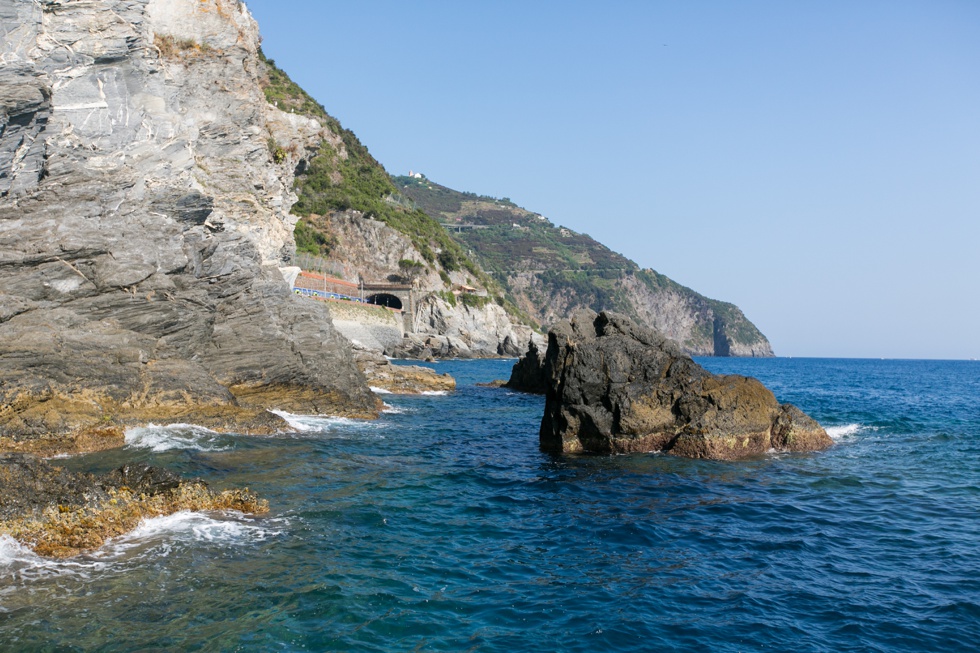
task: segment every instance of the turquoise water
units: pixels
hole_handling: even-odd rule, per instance
[[[668,456],[566,457],[539,453],[536,436],[544,399],[473,384],[509,375],[510,361],[435,363],[460,381],[455,395],[385,398],[392,409],[376,422],[301,418],[302,433],[272,438],[220,435],[189,427],[131,431],[125,450],[62,461],[73,468],[106,469],[134,457],[203,478],[216,487],[247,485],[269,499],[273,512],[260,520],[236,515],[181,515],[152,521],[93,555],[67,562],[42,561],[6,539],[0,539],[0,649],[22,651],[244,650],[271,651],[973,651],[980,631],[980,362],[704,359],[712,371],[752,374],[828,426],[838,445],[826,452],[730,463],[676,459]]]

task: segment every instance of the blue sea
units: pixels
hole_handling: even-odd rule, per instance
[[[106,470],[133,458],[166,466],[219,487],[248,486],[269,500],[272,511],[261,519],[232,514],[183,514],[155,519],[93,554],[67,561],[44,561],[5,537],[0,539],[0,651],[797,651],[976,651],[980,640],[980,362],[802,359],[701,359],[711,371],[757,376],[783,401],[794,402],[826,426],[837,444],[826,452],[799,455],[775,454],[744,462],[688,460],[657,454],[606,457],[549,455],[538,451],[537,434],[544,398],[475,385],[508,375],[512,361],[463,361],[432,364],[460,382],[454,394],[411,397],[384,395],[389,408],[377,422],[289,416],[301,431],[276,437],[221,435],[192,426],[132,430],[123,450],[60,460],[73,469]]]

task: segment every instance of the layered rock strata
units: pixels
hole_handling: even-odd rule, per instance
[[[682,353],[677,345],[657,332],[616,313],[582,311],[552,328],[543,364],[546,404],[540,431],[540,443],[543,450],[576,453],[617,453],[661,451],[694,458],[735,459],[761,455],[769,451],[813,451],[828,447],[833,443],[822,427],[793,405],[781,404],[760,381],[744,376],[711,374]]]
[[[332,328],[327,307],[292,296],[278,268],[293,253],[292,171],[324,139],[317,121],[279,111],[266,102],[258,81],[258,28],[242,3],[231,0],[107,0],[96,7],[84,2],[2,2],[0,24],[5,36],[0,46],[0,143],[0,438],[15,444],[42,438],[61,438],[142,421],[194,421],[213,428],[267,433],[286,426],[264,409],[370,417],[381,407],[356,367],[347,344]]]
[[[395,354],[418,358],[475,358],[516,357],[522,353],[524,345],[535,332],[530,327],[513,323],[504,309],[490,300],[480,305],[468,305],[460,297],[454,306],[438,295],[429,295],[419,302],[415,323],[417,333],[409,335]]]

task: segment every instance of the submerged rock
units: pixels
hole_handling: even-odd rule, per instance
[[[552,328],[542,368],[547,403],[540,431],[541,448],[548,451],[610,453],[659,451],[696,458],[735,459],[763,454],[772,449],[784,451],[812,451],[828,447],[833,443],[822,427],[793,405],[780,405],[772,393],[757,379],[740,376],[711,374],[682,353],[676,344],[657,332],[616,313],[582,311]],[[534,378],[532,352],[514,368],[517,379]]]
[[[108,539],[134,529],[143,518],[168,515],[183,510],[235,510],[254,514],[268,512],[268,504],[245,489],[214,492],[201,480],[184,481],[170,471],[140,463],[126,465],[102,476],[71,472],[27,454],[0,454],[0,534],[7,534],[42,556],[65,558],[98,548]]]

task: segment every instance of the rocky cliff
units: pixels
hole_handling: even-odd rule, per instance
[[[382,340],[379,350],[396,357],[423,358],[478,358],[521,355],[534,330],[513,318],[498,302],[499,290],[481,270],[464,262],[445,265],[438,258],[449,261],[442,253],[449,251],[433,243],[434,260],[428,261],[424,252],[406,233],[359,211],[347,210],[305,217],[305,221],[331,244],[325,261],[334,274],[353,281],[384,282],[412,285],[412,306],[405,306],[404,327],[406,338],[402,343],[356,335],[372,328],[371,324],[338,324],[342,332],[365,345]],[[441,227],[433,223],[434,227],[445,233]],[[461,293],[460,288],[473,289]]]
[[[620,311],[665,334],[691,355],[716,356],[773,356],[772,350],[766,337],[748,320],[737,306],[705,297],[652,270],[645,269],[588,236],[556,225],[542,216],[519,207],[510,201],[456,191],[424,178],[395,177],[395,185],[403,195],[446,226],[452,235],[503,288],[506,297],[522,312],[541,325],[551,325],[582,308]]]
[[[332,328],[326,307],[291,295],[278,268],[294,254],[293,173],[336,135],[310,116],[287,113],[266,102],[257,26],[242,3],[231,0],[108,0],[98,3],[47,0],[36,2],[0,1],[0,209],[0,436],[9,444],[54,435],[67,436],[141,420],[189,420],[241,430],[269,431],[283,426],[264,409],[371,416],[380,405],[354,364],[348,344]]]
[[[459,296],[429,294],[420,301],[416,309],[415,332],[408,335],[400,347],[393,351],[396,356],[412,358],[460,358],[517,357],[525,350],[533,337],[543,343],[543,338],[526,325],[514,324],[504,309],[486,296]]]

